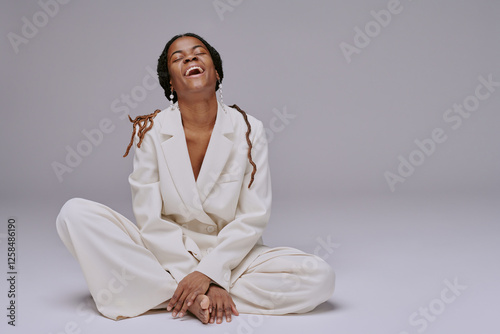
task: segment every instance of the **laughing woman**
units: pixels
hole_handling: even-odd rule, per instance
[[[64,244],[79,262],[98,310],[106,317],[113,319],[137,316],[152,309],[166,308],[175,317],[182,317],[190,312],[204,323],[231,321],[231,316],[241,313],[272,314],[305,313],[329,299],[333,292],[335,276],[331,267],[321,258],[290,247],[272,248],[264,245],[261,237],[269,219],[271,204],[271,189],[267,144],[262,123],[236,106],[228,106],[217,100],[216,91],[222,89],[223,72],[220,54],[200,36],[189,33],[173,37],[166,45],[159,59],[158,72],[160,83],[172,104],[167,109],[133,119],[133,134],[125,156],[134,145],[133,173],[129,176],[136,224],[102,204],[78,198],[67,201],[57,218],[57,230]]]

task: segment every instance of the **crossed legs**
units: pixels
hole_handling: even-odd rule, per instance
[[[63,242],[80,264],[91,294],[100,313],[109,318],[114,319],[137,316],[149,310],[163,306],[171,298],[178,284],[169,273],[163,269],[153,254],[147,249],[142,241],[140,232],[136,225],[122,215],[102,204],[82,199],[76,198],[68,201],[62,208],[57,218],[57,230]],[[300,313],[308,312],[321,303],[329,299],[333,292],[335,276],[330,266],[319,257],[288,247],[270,248],[260,255],[254,261],[233,284],[229,291],[240,313],[275,314]],[[197,298],[197,304],[190,311],[199,318],[197,312],[206,313],[203,309],[204,298]]]

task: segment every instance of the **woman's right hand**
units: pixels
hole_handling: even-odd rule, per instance
[[[232,313],[238,317],[239,313],[229,293],[223,288],[217,285],[211,284],[206,294],[210,300],[210,304],[209,308],[210,316],[209,323],[214,323],[215,319],[219,325],[222,321],[224,314],[226,318],[226,322],[230,322]]]

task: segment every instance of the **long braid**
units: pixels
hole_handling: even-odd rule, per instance
[[[158,109],[153,113],[148,115],[137,116],[133,121],[129,114],[129,119],[133,124],[133,131],[132,135],[131,140],[123,157],[127,156],[133,144],[133,140],[136,133],[136,125],[138,125],[139,129],[137,133],[140,139],[137,145],[139,149],[146,133],[151,129],[154,123],[153,118],[162,110]],[[150,123],[146,128],[149,120]]]
[[[123,157],[127,156],[133,144],[133,140],[136,133],[136,126],[140,127],[137,133],[140,139],[137,145],[138,148],[140,148],[142,142],[145,134],[151,129],[154,123],[153,118],[162,110],[158,109],[153,113],[148,115],[138,116],[133,120],[129,115],[129,119],[133,124],[133,131],[132,135],[131,140]],[[251,132],[251,126],[248,120],[246,112],[244,111],[235,104],[229,107],[237,109],[242,115],[244,119],[247,126],[246,136],[246,140],[248,145],[248,157],[250,164],[254,167],[251,175],[251,179],[248,185],[248,189],[252,185],[257,168],[252,158],[251,152],[252,148],[252,144],[250,140],[249,136]]]
[[[248,120],[246,112],[244,111],[235,104],[229,107],[231,107],[236,109],[242,114],[244,119],[247,126],[246,139],[248,146],[248,158],[250,163],[253,167],[253,170],[251,175],[251,179],[249,183],[248,187],[249,189],[254,180],[254,176],[257,170],[256,164],[254,162],[251,154],[252,144],[250,140],[249,136],[251,132],[251,126]]]

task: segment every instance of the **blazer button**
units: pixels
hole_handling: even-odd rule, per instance
[[[215,227],[211,225],[207,227],[207,231],[210,233],[214,232],[215,231]]]

